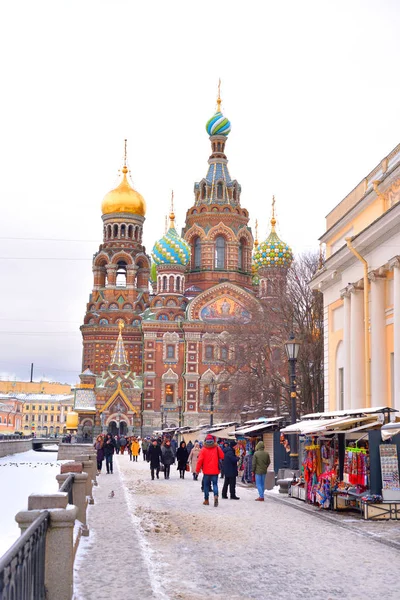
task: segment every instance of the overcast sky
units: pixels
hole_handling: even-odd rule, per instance
[[[128,137],[128,158],[134,184],[148,204],[144,235],[147,251],[162,234],[171,192],[174,191],[178,228],[183,225],[186,211],[193,203],[193,184],[206,174],[210,146],[204,123],[214,113],[218,79],[222,78],[223,113],[231,120],[232,129],[226,149],[231,176],[242,184],[242,206],[249,209],[253,231],[255,218],[259,219],[261,240],[267,235],[273,193],[276,197],[279,235],[298,253],[318,247],[318,238],[324,231],[326,214],[398,143],[399,63],[399,4],[397,0],[273,1],[133,1],[33,1],[2,0],[0,7],[1,96],[0,103],[0,188],[1,210],[0,253],[1,286],[0,305],[0,376],[29,377],[30,362],[35,362],[35,376],[76,383],[81,364],[81,339],[79,330],[92,284],[91,258],[102,238],[101,198],[117,184],[123,155],[123,139]]]

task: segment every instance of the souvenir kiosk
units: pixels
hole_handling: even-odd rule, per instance
[[[290,495],[325,509],[344,510],[356,509],[366,518],[372,518],[371,505],[382,502],[382,475],[381,456],[387,456],[388,451],[382,450],[381,429],[389,424],[391,413],[398,412],[387,407],[364,409],[354,409],[306,415],[299,421],[282,429],[281,434],[289,437],[294,434],[299,436],[299,457],[301,468],[301,477],[290,487]],[[391,464],[397,462],[391,453]]]

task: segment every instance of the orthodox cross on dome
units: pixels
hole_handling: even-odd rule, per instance
[[[259,242],[258,241],[258,219],[256,219],[255,224],[255,237],[254,244],[257,246]]]
[[[220,95],[221,80],[219,77],[218,89],[217,106],[217,112],[221,112],[221,105],[222,101]]]
[[[275,197],[273,194],[272,201],[272,216],[271,221],[272,231],[275,232],[276,219],[275,216]]]
[[[174,205],[174,193],[172,189],[171,196],[171,205],[169,217],[170,222],[169,225],[170,228],[174,228],[175,227],[174,220],[175,222]]]
[[[124,142],[124,167],[127,167],[127,139],[125,139]]]

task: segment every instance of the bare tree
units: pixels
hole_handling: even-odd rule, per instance
[[[223,375],[220,380],[230,387],[229,403],[219,403],[218,409],[222,418],[237,418],[240,414],[249,418],[289,414],[290,402],[288,380],[288,364],[283,346],[292,331],[301,342],[297,365],[298,413],[316,412],[323,409],[323,295],[310,289],[309,282],[318,268],[319,258],[317,254],[303,254],[293,262],[287,274],[286,290],[262,305],[262,311],[252,315],[251,323],[234,325],[229,332],[229,350],[222,366]]]

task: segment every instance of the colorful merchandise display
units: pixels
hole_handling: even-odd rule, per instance
[[[346,447],[344,465],[344,473],[343,482],[359,486],[368,487],[369,483],[369,457],[367,448],[350,447]]]

